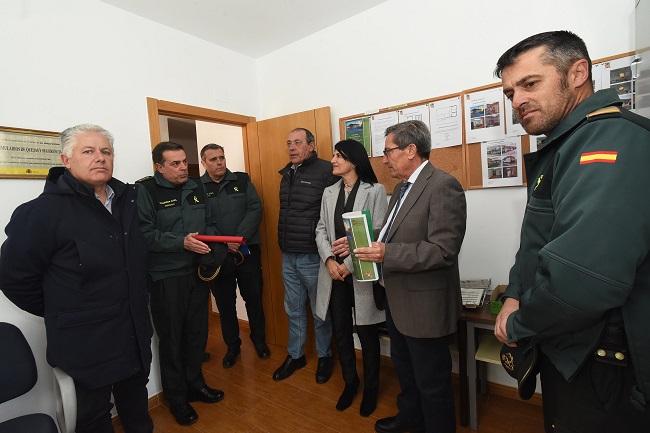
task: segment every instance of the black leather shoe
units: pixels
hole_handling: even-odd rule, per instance
[[[351,405],[353,400],[357,393],[359,382],[358,378],[357,380],[351,383],[345,385],[344,389],[337,402],[336,407],[337,411],[342,411],[346,409]]]
[[[232,349],[229,348],[222,361],[223,368],[230,368],[235,365],[236,361],[240,354],[240,348]]]
[[[396,416],[379,419],[375,424],[375,432],[380,433],[424,433],[425,430],[423,426],[417,425],[407,424],[399,420]]]
[[[332,364],[332,360],[331,356],[322,357],[318,358],[318,363],[316,373],[316,382],[319,384],[323,384],[327,382],[331,376],[332,372],[333,365]]]
[[[298,369],[305,367],[306,363],[305,355],[304,355],[299,358],[294,360],[291,356],[287,356],[285,360],[281,366],[277,369],[275,371],[273,375],[273,380],[278,381],[285,379],[290,376]]]
[[[170,406],[170,410],[175,419],[178,424],[183,425],[190,425],[194,423],[198,420],[198,415],[191,405],[188,403],[182,403],[180,404],[175,404]]]
[[[216,403],[224,398],[224,392],[221,390],[211,388],[204,384],[204,385],[199,388],[190,390],[188,393],[188,401],[191,402],[198,401],[208,403]]]
[[[266,359],[270,357],[270,351],[266,343],[262,343],[260,344],[255,344],[255,349],[258,357],[262,359]]]

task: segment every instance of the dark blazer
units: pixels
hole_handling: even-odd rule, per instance
[[[457,260],[465,232],[466,218],[466,205],[464,192],[457,179],[427,162],[412,186],[394,221],[386,239],[383,274],[389,308],[394,322],[399,332],[407,336],[419,338],[432,338],[445,336],[456,332],[460,309],[460,280]],[[400,182],[392,195],[386,220],[389,216],[399,195]]]
[[[0,254],[0,288],[9,300],[25,311],[44,317],[47,337],[47,359],[50,365],[60,367],[77,382],[88,388],[105,386],[129,377],[140,371],[148,373],[151,360],[150,340],[152,329],[149,317],[146,278],[146,247],[140,230],[135,201],[136,189],[113,178],[109,183],[115,193],[112,203],[112,216],[96,198],[92,190],[77,181],[61,167],[51,169],[43,192],[38,198],[17,207],[6,229],[7,237]]]

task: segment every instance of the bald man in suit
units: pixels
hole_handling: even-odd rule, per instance
[[[355,253],[359,259],[380,263],[387,300],[386,316],[389,335],[391,339],[391,354],[402,392],[397,396],[398,415],[377,420],[375,427],[377,433],[420,432],[455,432],[455,418],[451,374],[451,358],[448,346],[449,337],[456,332],[460,309],[460,280],[457,260],[465,232],[466,216],[466,204],[463,188],[455,178],[435,167],[428,160],[431,147],[430,131],[422,121],[408,121],[387,128],[383,161],[393,177],[401,180],[392,195],[387,216],[378,238],[370,247],[356,249]]]

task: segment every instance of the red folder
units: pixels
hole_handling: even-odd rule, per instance
[[[194,235],[194,238],[200,241],[208,243],[214,242],[219,243],[236,243],[241,244],[245,242],[244,236],[227,236],[205,235]]]

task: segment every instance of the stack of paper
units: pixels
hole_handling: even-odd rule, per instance
[[[491,279],[478,279],[474,280],[460,280],[462,305],[466,308],[476,308],[482,305],[485,294],[489,288],[491,283]]]

